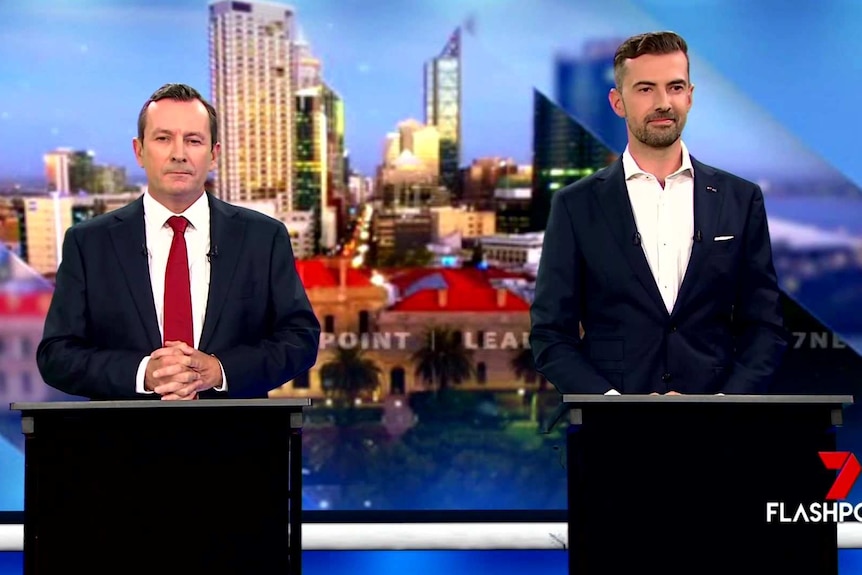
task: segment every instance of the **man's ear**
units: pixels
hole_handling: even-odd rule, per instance
[[[220,142],[216,142],[213,146],[211,152],[210,171],[217,169],[217,161],[221,146],[220,147]]]
[[[136,137],[132,141],[133,147],[133,151],[137,162],[140,167],[143,167],[143,161],[142,157],[143,147],[143,142]]]
[[[621,92],[617,87],[611,89],[608,96],[610,105],[617,116],[621,118],[624,118],[626,114]]]

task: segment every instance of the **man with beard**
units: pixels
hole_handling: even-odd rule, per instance
[[[553,194],[531,312],[531,345],[537,370],[562,393],[633,394],[721,393],[750,394],[765,393],[787,347],[763,198],[759,186],[694,159],[681,139],[693,94],[686,41],[673,32],[654,32],[631,37],[618,48],[614,61],[615,87],[608,96],[614,112],[626,121],[629,142],[621,158],[606,168]]]

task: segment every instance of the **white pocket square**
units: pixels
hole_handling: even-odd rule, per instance
[[[717,242],[720,241],[725,241],[733,239],[735,237],[732,235],[727,235],[723,236],[716,236],[713,240]]]

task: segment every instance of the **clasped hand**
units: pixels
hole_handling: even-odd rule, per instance
[[[170,341],[165,343],[165,347],[155,350],[150,356],[145,375],[145,388],[160,395],[162,400],[195,400],[199,392],[215,387],[219,387],[222,383],[221,365],[216,358],[191,347],[183,342]]]

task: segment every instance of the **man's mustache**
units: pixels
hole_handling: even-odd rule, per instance
[[[677,121],[677,115],[670,113],[656,113],[647,117],[646,120],[648,122],[660,120],[668,120]]]

